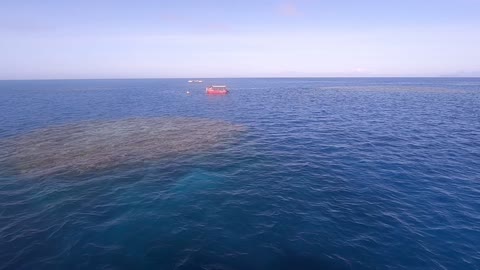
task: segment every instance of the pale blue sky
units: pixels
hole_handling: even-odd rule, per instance
[[[124,1],[115,0],[47,1],[0,0],[0,79],[106,78],[217,77],[335,76],[480,76],[480,0],[292,0],[222,1],[218,0]]]

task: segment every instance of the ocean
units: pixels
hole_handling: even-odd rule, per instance
[[[205,79],[202,84],[188,83],[186,79],[63,80],[0,81],[0,269],[351,269],[480,269],[480,78],[243,78],[239,79]],[[224,96],[207,96],[204,89],[207,84],[227,84],[231,93]]]

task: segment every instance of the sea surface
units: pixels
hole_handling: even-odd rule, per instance
[[[206,79],[203,84],[190,84],[184,79],[88,80],[0,81],[0,145],[4,145],[0,150],[0,269],[276,269],[480,269],[480,78],[291,78],[285,79]],[[189,119],[184,121],[214,121],[242,127],[242,131],[219,147],[192,148],[180,142],[188,151],[171,148],[169,157],[141,159],[143,151],[135,151],[136,162],[128,162],[130,150],[121,160],[108,161],[102,168],[88,167],[87,171],[47,170],[49,160],[42,161],[35,174],[22,173],[17,167],[37,166],[12,157],[14,151],[6,146],[29,136],[55,143],[54,129],[67,141],[70,131],[77,141],[95,149],[100,140],[81,140],[89,130],[75,133],[70,127],[88,126],[92,123],[123,123],[127,119],[152,119]],[[232,92],[226,96],[206,96],[203,88],[209,84],[227,84]],[[36,145],[25,143],[17,151],[37,151]],[[48,150],[64,154],[61,143]],[[65,162],[75,165],[76,159],[65,157]],[[91,130],[105,136],[110,131]],[[209,146],[215,142],[202,140],[202,145]],[[163,140],[178,140],[178,135]]]

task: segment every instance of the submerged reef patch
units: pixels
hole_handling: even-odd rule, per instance
[[[5,152],[0,154],[0,162],[13,166],[18,173],[38,176],[66,172],[80,173],[102,169],[106,169],[120,165],[156,160],[168,157],[174,158],[183,155],[191,155],[211,150],[229,142],[246,128],[242,126],[223,121],[198,118],[133,118],[117,120],[99,121],[86,121],[58,126],[47,127],[1,141],[0,146]]]

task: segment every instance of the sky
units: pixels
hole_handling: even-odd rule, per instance
[[[84,0],[80,1],[60,0],[0,0],[0,79],[69,79],[92,78],[195,78],[230,77],[332,77],[417,76],[480,76],[480,0],[238,0],[180,0],[162,1]]]

